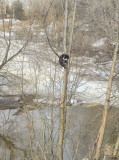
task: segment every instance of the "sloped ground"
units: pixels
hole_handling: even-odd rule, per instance
[[[114,46],[110,45],[109,40],[101,35],[101,37],[96,37],[90,41],[90,35],[88,42],[90,42],[87,47],[82,54],[82,50],[86,47],[77,45],[77,49],[75,52],[76,46],[72,49],[71,67],[70,74],[71,79],[77,75],[79,83],[82,78],[84,83],[81,82],[81,87],[78,86],[76,95],[78,95],[78,100],[89,102],[94,99],[94,95],[96,96],[95,100],[100,102],[104,102],[106,89],[107,85],[107,81],[108,79],[111,66],[111,61],[110,54],[108,51],[112,52]],[[24,52],[24,92],[28,93],[30,92],[35,93],[35,70],[38,69],[37,73],[38,79],[38,94],[45,92],[47,92],[46,89],[48,86],[48,90],[51,90],[51,80],[54,75],[55,71],[55,66],[57,70],[56,84],[57,82],[57,91],[61,90],[63,70],[59,64],[58,57],[55,57],[55,55],[50,48],[46,40],[46,37],[44,36],[44,42],[40,41],[42,38],[45,33],[43,29],[41,29],[37,26],[38,25],[33,25],[33,33],[39,32],[38,41],[34,41],[30,42],[28,46]],[[2,81],[0,88],[1,92],[5,93],[21,94],[21,75],[22,65],[21,63],[23,59],[22,54],[17,57],[5,67],[6,72],[4,76],[6,76],[7,71],[15,75],[11,80],[15,82],[10,89],[9,85],[8,88],[2,87]],[[19,49],[25,40],[18,39],[16,40],[12,40],[12,44],[10,52],[13,53]],[[20,31],[24,25],[28,29],[28,23],[21,25],[19,23],[17,29],[22,35],[25,34]],[[59,55],[62,54],[62,50],[60,47],[56,49],[54,44],[54,49],[57,50]],[[91,28],[87,23],[86,25],[89,31]],[[52,23],[47,27],[49,32],[49,26],[52,28]],[[1,46],[4,52],[5,50],[5,46]],[[35,30],[36,26],[38,27],[38,31]],[[20,76],[17,78],[14,77],[19,75]],[[82,44],[85,42],[81,40]],[[87,31],[84,32],[88,35]],[[77,40],[78,44],[79,42],[78,38]],[[91,53],[95,53],[92,55],[91,57]],[[118,70],[118,65],[116,65],[116,66]],[[9,102],[13,104],[15,102]],[[18,78],[20,79],[18,83]],[[43,35],[40,35],[41,32]],[[36,67],[35,69],[34,63]],[[50,31],[49,34],[50,37]],[[3,43],[0,44],[3,45]],[[75,85],[75,83],[72,84]],[[79,29],[80,31],[80,26]],[[51,41],[52,43],[52,38]],[[10,84],[11,86],[11,81]]]

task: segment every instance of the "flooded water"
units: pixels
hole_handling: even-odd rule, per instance
[[[0,150],[0,158],[8,160],[12,157],[12,160],[25,160],[38,159],[57,160],[58,154],[58,146],[59,124],[59,109],[55,107],[56,108],[51,108],[35,109],[30,111],[27,109],[22,109],[6,110],[0,111],[0,137],[1,141]],[[88,155],[89,151],[89,147],[91,146],[91,142],[97,133],[100,125],[102,114],[103,107],[98,106],[90,108],[91,107],[86,107],[79,105],[75,105],[67,108],[67,122],[65,134],[64,139],[64,160],[68,160],[72,159],[77,160],[82,159]],[[107,133],[106,133],[108,138],[111,134],[112,140],[113,138],[112,133],[115,126],[112,123],[116,124],[115,117],[118,117],[117,113],[119,113],[119,109],[112,109],[109,115],[112,119],[108,120],[109,126]],[[52,154],[52,145],[53,147],[53,157]],[[105,141],[108,142],[109,138]]]
[[[48,155],[50,158],[47,159],[53,159],[53,158],[49,156],[51,154],[50,148],[51,144],[51,139],[52,121],[53,119],[53,143],[54,153],[56,157],[54,159],[57,159],[57,152],[58,146],[57,141],[58,143],[59,127],[59,110],[58,108],[54,108],[52,113],[51,107],[50,109],[46,108],[47,109],[29,111],[24,109],[23,110],[24,113],[20,113],[21,110],[13,109],[15,110],[6,110],[0,111],[0,131],[2,139],[2,143],[0,147],[1,156],[0,158],[6,157],[6,160],[9,160],[10,154],[10,150],[11,148],[13,153],[14,151],[14,156],[15,160],[20,160],[19,153],[23,159],[24,155],[24,150],[26,150],[30,154],[26,156],[26,160],[27,159],[31,158],[28,156],[31,155],[30,148],[30,144],[28,143],[32,142],[33,143],[32,148],[39,148],[39,144],[44,149],[46,153],[46,158]],[[71,145],[71,136],[77,136],[76,130],[79,130],[80,127],[76,125],[74,126],[75,121],[73,119],[73,121],[69,123],[71,113],[68,108],[67,120],[68,124],[66,128],[65,142],[64,149],[64,159],[67,160],[72,157],[73,153]],[[15,144],[10,148],[5,144],[8,139],[10,144]],[[17,112],[18,115],[18,110],[19,110],[19,115],[14,116]],[[6,153],[3,152],[3,149],[5,149]],[[74,142],[73,138],[72,139]]]
[[[59,111],[58,107],[50,108],[46,107],[41,109],[40,108],[34,109],[28,109],[25,105],[23,110],[22,108],[15,109],[8,109],[0,111],[0,137],[1,141],[0,150],[0,159],[10,160],[10,156],[12,160],[26,160],[36,159],[58,160],[58,147],[59,125]],[[77,100],[75,99],[70,100],[73,102],[76,102],[77,104],[67,108],[67,122],[64,140],[64,160],[77,160],[82,159],[88,155],[89,151],[90,143],[97,132],[99,127],[101,116],[102,108],[93,108],[92,110],[88,108],[84,109],[83,103],[99,103],[104,104],[105,96],[107,85],[107,81],[82,81],[76,92],[78,95],[79,105]],[[51,101],[44,99],[44,102],[51,105]],[[96,119],[98,116],[98,119],[92,123],[92,118]],[[43,99],[38,99],[38,101],[40,104]]]
[[[3,144],[0,146],[1,156],[3,155],[3,157],[0,157],[1,158],[3,158],[5,154],[7,160],[9,160],[10,149],[12,148],[12,152],[15,152],[14,155],[15,160],[20,159],[19,154],[23,156],[22,157],[24,156],[24,152],[21,151],[23,150],[27,150],[28,154],[30,151],[30,143],[34,143],[33,148],[39,148],[39,146],[40,144],[43,148],[44,142],[47,147],[51,146],[50,145],[50,139],[51,119],[51,111],[47,109],[41,110],[34,110],[30,111],[23,109],[22,111],[21,109],[19,110],[16,109],[12,110],[6,110],[0,111],[0,130],[2,142]],[[55,143],[57,143],[58,129],[59,126],[58,121],[58,112],[55,108],[54,112],[56,113],[52,115],[52,119],[55,114],[55,119],[52,120],[56,122],[53,122],[54,127],[53,132],[53,138],[55,141]],[[13,147],[9,148],[6,144],[8,143],[7,140],[9,140],[12,145],[12,143],[14,144]],[[26,159],[28,159],[31,157],[28,155],[27,154]],[[3,150],[5,147],[6,153],[3,152]],[[45,142],[42,141],[44,141],[43,138],[45,134]],[[48,153],[50,151],[47,151],[47,155]],[[16,114],[17,112],[17,115],[13,115]]]

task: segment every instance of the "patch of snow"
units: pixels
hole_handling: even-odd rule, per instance
[[[5,32],[5,37],[9,38],[10,37],[8,36],[12,36],[13,38],[14,34],[13,32],[9,33],[10,32]],[[1,36],[4,36],[4,32],[1,32]],[[10,35],[10,34],[11,34],[12,35]]]
[[[12,22],[12,24],[19,23],[21,21],[17,19],[3,19],[3,20],[0,20],[0,24],[3,24],[3,21],[4,20],[4,22]]]
[[[53,23],[50,23],[47,27],[48,31],[50,32],[53,28]]]
[[[107,38],[103,38],[101,39],[100,39],[94,43],[93,42],[92,47],[99,47],[103,45],[104,45],[105,41],[107,40]]]
[[[46,99],[45,98],[43,99],[33,99],[34,103],[35,102],[44,103],[42,102],[46,103]]]
[[[89,24],[83,24],[85,25],[81,26],[81,30],[83,31],[87,31],[85,32],[89,31]]]
[[[97,70],[93,69],[93,72],[97,74],[98,75],[99,75],[103,77],[107,77],[105,76],[109,75],[110,72],[108,71],[104,72],[106,71],[101,70]]]
[[[70,102],[72,104],[77,104],[78,102],[79,101],[75,99],[71,99]]]
[[[82,81],[81,83],[85,85],[82,85],[77,89],[80,95],[79,97],[83,100],[86,102],[84,103],[92,103],[94,102],[103,104],[105,101],[105,94],[107,90],[107,82],[103,81]]]
[[[45,35],[45,33],[41,31],[39,34],[41,36]]]

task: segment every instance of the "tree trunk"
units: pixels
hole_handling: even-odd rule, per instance
[[[117,139],[114,149],[113,154],[113,158],[115,158],[117,154],[119,146],[119,133]]]
[[[109,78],[107,91],[106,96],[104,109],[103,114],[102,121],[99,132],[99,136],[98,138],[96,151],[95,158],[93,159],[98,160],[100,156],[100,154],[101,148],[103,140],[104,134],[106,123],[108,111],[109,105],[110,96],[111,92],[112,84],[114,74],[117,57],[117,55],[119,48],[119,27],[117,22],[115,24],[115,29],[117,29],[117,33],[115,34],[115,38],[116,44],[113,54],[113,58],[112,65]],[[116,7],[115,10],[115,17],[117,20],[118,21],[119,16],[118,13],[119,2],[117,1]]]
[[[59,131],[59,145],[58,143],[59,147],[59,160],[63,160],[63,141],[65,129],[66,123],[66,104],[67,90],[67,85],[68,75],[68,71],[66,68],[64,72],[64,77],[63,86],[62,95],[60,107],[60,116]]]
[[[63,85],[61,100],[60,109],[60,115],[59,130],[59,141],[58,145],[59,153],[59,160],[63,160],[63,140],[65,131],[66,123],[66,109],[67,93],[67,88],[68,78],[70,65],[68,61],[68,65],[66,69],[64,69]],[[70,58],[71,51],[73,36],[74,24],[75,18],[76,6],[76,2],[74,3],[74,7],[73,18],[71,31],[70,38],[69,51],[67,51],[67,35],[68,13],[68,1],[66,0],[65,3],[65,17],[64,32],[64,53],[68,54],[69,56],[69,60]]]
[[[98,140],[97,145],[95,157],[95,158],[93,159],[98,160],[100,156],[101,147],[104,135],[105,128],[106,124],[107,114],[109,106],[110,94],[111,94],[112,82],[114,74],[115,67],[117,56],[118,49],[118,45],[119,45],[117,41],[117,45],[115,47],[114,54],[113,58],[112,65],[109,78],[108,84],[108,88],[107,90],[105,104],[103,114],[102,122],[100,127]]]
[[[68,72],[68,68],[64,69],[63,85],[61,100],[60,109],[60,115],[59,130],[59,141],[58,145],[59,153],[59,160],[63,160],[63,141],[65,129],[66,117],[66,104],[67,92],[67,88]],[[63,39],[64,47],[64,53],[67,54],[67,34],[68,18],[68,2],[69,1],[65,0],[65,13],[64,28],[64,41]]]

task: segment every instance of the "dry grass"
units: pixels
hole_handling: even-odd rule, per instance
[[[4,23],[0,24],[0,30],[5,31],[9,31],[11,24],[10,22],[2,22]]]

